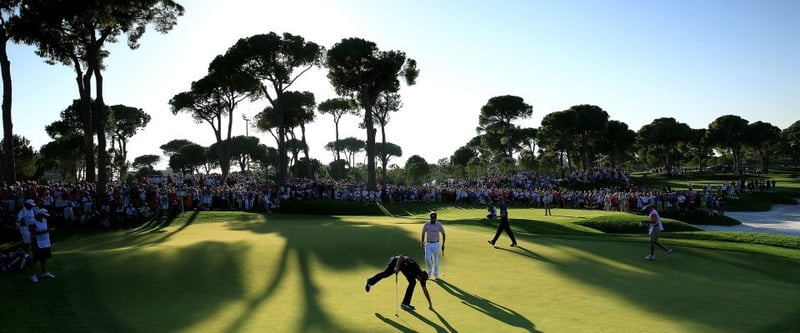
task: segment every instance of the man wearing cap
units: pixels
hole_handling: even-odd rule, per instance
[[[37,207],[33,199],[29,199],[24,202],[24,207],[18,212],[17,221],[17,225],[23,240],[27,248],[31,243],[31,235],[28,226],[33,223],[34,217],[34,209]],[[28,250],[26,247],[26,251]]]
[[[36,211],[32,225],[29,226],[30,232],[35,240],[33,250],[33,258],[32,269],[33,273],[30,278],[31,281],[38,282],[39,278],[35,272],[35,266],[36,262],[40,263],[42,273],[39,277],[44,278],[54,278],[55,276],[47,270],[46,261],[52,257],[49,232],[54,229],[48,227],[46,217],[50,216],[49,212],[43,208]]]
[[[445,243],[446,237],[443,224],[437,220],[437,212],[433,212],[429,214],[430,221],[424,225],[421,235],[421,246],[425,252],[425,258],[428,276],[433,275],[438,281],[439,277],[439,267],[440,243],[442,253],[445,249]],[[439,236],[441,233],[441,240]]]
[[[665,248],[659,241],[660,232],[664,230],[662,222],[658,213],[652,205],[647,205],[642,209],[645,213],[649,214],[648,219],[640,221],[640,225],[644,226],[647,225],[649,229],[649,255],[645,257],[645,260],[655,260],[654,249],[656,245],[665,251],[670,258],[673,250]]]

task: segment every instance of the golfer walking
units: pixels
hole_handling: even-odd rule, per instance
[[[401,304],[402,309],[411,311],[416,309],[411,302],[417,279],[419,281],[424,294],[429,304],[429,309],[433,310],[431,299],[425,283],[428,279],[428,274],[422,270],[418,264],[411,257],[401,255],[391,257],[384,271],[378,273],[367,279],[365,288],[366,292],[370,291],[371,287],[381,280],[392,275],[400,272],[406,277],[408,284],[404,297]]]
[[[516,247],[517,243],[514,235],[510,227],[508,216],[508,212],[506,204],[504,198],[501,198],[500,209],[500,223],[493,239],[487,242],[493,246],[494,246],[499,237],[504,230],[512,241],[511,247]]]
[[[436,212],[433,212],[429,215],[430,219],[423,227],[421,235],[421,246],[425,252],[425,258],[428,276],[433,275],[438,281],[439,277],[440,251],[445,251],[445,244],[446,236],[443,224],[438,221]]]
[[[643,208],[644,212],[649,214],[648,219],[640,222],[640,224],[648,226],[649,230],[648,232],[649,236],[649,255],[645,257],[645,260],[655,260],[654,250],[656,245],[665,251],[669,257],[672,255],[672,250],[667,248],[659,242],[660,232],[664,230],[662,222],[658,213],[652,205],[648,205]]]

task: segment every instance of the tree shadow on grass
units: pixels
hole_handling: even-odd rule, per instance
[[[380,205],[382,209],[387,215],[397,217],[411,216],[423,214],[426,214],[432,211],[436,211],[443,207],[461,209],[469,209],[480,208],[482,205],[454,204],[429,203],[411,204],[412,205],[401,203],[385,203]]]
[[[262,306],[285,284],[290,267],[296,267],[301,280],[302,301],[297,303],[303,306],[298,322],[300,331],[346,331],[347,327],[333,321],[325,307],[319,300],[319,279],[325,278],[313,272],[312,265],[321,264],[331,269],[345,271],[366,265],[384,267],[387,258],[393,255],[414,253],[418,250],[418,241],[403,229],[393,225],[346,222],[334,217],[285,215],[272,214],[263,216],[263,222],[247,223],[227,223],[229,229],[265,234],[275,234],[285,239],[285,244],[279,253],[275,253],[276,264],[263,272],[264,290],[261,294],[245,299],[243,313],[228,323],[222,332],[240,332]],[[158,228],[142,228],[142,232],[106,233],[82,237],[70,243],[69,249],[60,254],[71,256],[96,255],[105,256],[111,251],[127,254],[126,248],[140,248],[160,244],[192,225],[198,214],[193,211],[184,224],[176,230],[165,234],[157,232]],[[169,267],[168,271],[185,277],[169,278],[178,281],[195,281],[194,276],[201,276],[203,281],[213,277],[219,278],[216,272],[197,271],[194,267],[184,267],[183,262],[197,265],[198,259],[194,256],[203,256],[203,249],[215,247],[213,242],[205,242],[180,251],[180,257],[195,257],[174,261],[163,258],[155,260],[146,258],[149,267]],[[178,306],[171,302],[163,302],[171,308],[193,308],[191,315],[165,326],[169,332],[191,327],[193,323],[216,312],[221,303],[219,299],[205,301],[197,310],[194,306]],[[112,309],[98,306],[87,316],[113,316],[108,319],[115,318]],[[244,289],[239,283],[230,285],[226,282],[224,289],[229,290],[225,295],[242,295]],[[106,321],[103,331],[122,330],[130,325]],[[197,291],[213,287],[189,283],[193,290],[187,294],[198,295]],[[228,250],[214,252],[227,253],[230,258],[243,257],[243,252],[232,253]],[[241,272],[240,266],[219,269],[226,272]],[[241,275],[221,278],[228,281],[241,281]],[[99,302],[107,296],[95,295],[94,299]],[[118,281],[129,280],[124,276],[117,276]],[[241,264],[238,260],[232,259],[231,264]],[[132,255],[144,255],[136,250]],[[125,271],[125,269],[109,268],[113,270]],[[153,323],[161,323],[155,318]],[[87,266],[81,269],[93,269]],[[367,250],[371,255],[364,255]],[[241,300],[241,296],[234,297]],[[92,308],[87,304],[85,308]]]
[[[117,231],[104,231],[93,234],[86,233],[73,235],[69,252],[81,252],[99,250],[105,250],[125,248],[142,248],[162,243],[173,237],[193,224],[197,218],[199,213],[193,210],[190,215],[186,218],[186,222],[175,230],[170,232],[165,232],[164,227],[171,224],[174,219],[167,220],[164,225],[146,223],[139,227],[127,230]],[[122,233],[121,237],[117,236]]]
[[[160,218],[154,218],[138,227],[131,230],[131,232],[137,234],[157,232],[163,231],[163,228],[170,226],[176,219],[178,215],[168,216]],[[168,234],[164,237],[167,238],[183,230],[193,224],[200,212],[192,210],[185,223],[176,230]]]
[[[764,333],[787,332],[797,332],[798,322],[798,314],[800,314],[800,307],[799,307],[779,320],[764,328],[753,332],[756,333]]]
[[[246,306],[244,313],[247,314],[239,317],[231,323],[225,331],[226,332],[238,332],[242,330],[242,326],[246,323],[246,321],[255,310],[262,303],[277,291],[282,281],[281,277],[285,276],[287,268],[289,252],[286,248],[280,253],[280,259],[277,266],[270,272],[265,272],[265,274],[270,273],[272,274],[272,278],[262,294],[256,297],[252,297],[250,302]]]
[[[254,297],[244,313],[227,328],[226,332],[237,332],[260,304],[267,301],[281,285],[291,258],[296,258],[302,286],[303,310],[299,322],[301,331],[344,331],[348,329],[332,321],[318,297],[319,289],[318,280],[324,277],[314,275],[312,271],[312,262],[321,264],[330,269],[346,271],[364,265],[379,267],[385,266],[387,258],[394,255],[418,251],[418,241],[403,230],[397,227],[348,222],[335,217],[317,216],[300,217],[293,215],[270,214],[264,216],[264,223],[231,224],[229,228],[264,234],[275,234],[285,239],[285,245],[281,252],[281,259],[278,269],[269,276],[265,276],[266,289],[261,295]],[[372,255],[364,255],[366,248]]]
[[[535,324],[517,312],[513,310],[478,296],[469,293],[463,290],[458,287],[443,280],[439,280],[439,285],[442,289],[461,300],[466,305],[481,313],[514,327],[518,327],[531,332],[540,332],[535,329]]]
[[[61,256],[61,267],[71,273],[59,276],[59,281],[64,283],[73,307],[81,310],[77,317],[95,332],[126,332],[149,331],[173,332],[185,330],[217,313],[223,305],[238,298],[245,292],[241,280],[242,264],[240,260],[250,249],[246,246],[209,241],[182,248],[167,257],[159,252],[143,251],[125,252],[110,256],[103,252],[75,253]],[[111,284],[121,281],[121,285]]]
[[[637,243],[606,242],[606,237],[585,237],[574,240],[550,238],[539,239],[540,244],[572,252],[565,261],[553,266],[555,272],[582,285],[590,285],[594,288],[619,297],[648,311],[681,321],[702,324],[720,331],[735,330],[753,331],[755,325],[772,326],[767,320],[777,320],[773,325],[796,328],[800,326],[800,321],[786,321],[782,315],[765,310],[774,308],[779,298],[785,303],[795,291],[779,287],[761,289],[761,285],[772,286],[776,281],[797,285],[800,268],[785,264],[791,261],[782,258],[749,254],[731,256],[724,251],[692,248],[677,248],[670,261],[661,251],[656,252],[657,261],[645,261],[643,257],[647,249],[646,239]],[[784,312],[786,308],[797,309],[799,302],[788,301],[779,311],[797,319],[797,313]],[[646,281],[646,284],[636,284],[634,288],[630,281]],[[653,302],[653,295],[658,295],[659,302]],[[686,300],[692,300],[692,306],[686,306]]]
[[[540,220],[520,219],[513,218],[508,220],[511,227],[515,234],[517,233],[529,235],[540,235],[547,234],[568,235],[597,234],[597,232],[587,227],[556,222]],[[492,219],[480,218],[478,219],[465,219],[442,221],[447,226],[456,226],[484,230],[489,230],[496,231],[500,219]]]

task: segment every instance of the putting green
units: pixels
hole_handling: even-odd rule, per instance
[[[62,316],[53,319],[64,331],[205,332],[372,332],[387,331],[534,332],[767,332],[800,330],[800,268],[796,260],[757,254],[675,246],[675,254],[670,261],[659,251],[655,262],[642,260],[648,249],[645,236],[619,241],[600,236],[517,235],[520,247],[512,249],[506,235],[502,235],[495,250],[485,242],[494,234],[494,225],[477,220],[482,210],[439,212],[448,230],[442,281],[428,283],[435,311],[428,311],[423,293],[417,288],[413,301],[418,310],[397,312],[394,278],[385,279],[365,293],[365,279],[384,268],[390,256],[403,253],[423,262],[419,241],[423,219],[380,217],[343,217],[256,215],[232,222],[181,224],[154,231],[125,231],[74,237],[58,243],[51,266],[58,278],[40,282],[35,288],[48,288],[45,297],[68,308],[55,311]],[[401,275],[398,289],[401,298],[407,283]]]

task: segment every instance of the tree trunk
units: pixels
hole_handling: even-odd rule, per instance
[[[120,148],[121,152],[121,158],[122,160],[119,165],[120,169],[120,177],[123,182],[127,177],[128,166],[127,157],[127,141],[123,139],[121,139],[119,143]]]
[[[505,149],[508,157],[509,158],[513,159],[513,151],[511,147],[511,132],[510,134],[511,128],[511,126],[510,119],[505,123],[505,127],[506,145]]]
[[[375,144],[376,130],[374,126],[372,110],[372,105],[368,103],[365,103],[365,125],[367,133],[367,141],[366,145],[367,155],[367,168],[368,173],[367,188],[369,190],[376,190],[376,176],[375,153]]]
[[[335,144],[334,148],[335,154],[335,161],[337,161],[341,159],[340,155],[339,144],[339,120],[335,118],[334,117],[335,127]]]
[[[769,173],[769,153],[765,151],[761,150],[759,150],[759,156],[760,154],[762,168],[762,172],[766,174]]]
[[[6,49],[7,43],[7,38],[6,31],[1,25],[0,28],[0,57],[0,70],[2,74],[3,88],[2,107],[3,133],[3,158],[4,176],[5,184],[12,184],[16,182],[16,171],[14,155],[12,113],[12,80],[10,70],[10,63]]]
[[[229,153],[226,153],[227,149],[226,150],[227,141],[223,141],[222,134],[222,126],[221,113],[216,113],[216,120],[215,136],[217,144],[217,157],[218,157],[223,179],[227,178],[230,170],[230,164]]]
[[[616,165],[615,154],[613,150],[612,150],[609,155],[609,159],[610,163],[612,169],[616,169]]]
[[[377,187],[377,181],[375,171],[375,135],[377,131],[374,127],[375,125],[372,119],[372,113],[371,111],[372,107],[369,107],[370,111],[365,113],[370,116],[366,116],[365,122],[367,129],[367,189],[371,190],[375,190]]]
[[[381,188],[386,188],[386,165],[389,164],[389,155],[386,151],[386,127],[382,122],[381,124],[381,166],[383,170],[381,170]]]
[[[103,78],[98,64],[96,64],[93,69],[95,74],[96,88],[96,104],[93,110],[93,117],[95,121],[95,126],[98,143],[98,182],[97,187],[98,195],[104,195],[106,186],[109,180],[108,177],[108,153],[106,149],[107,144],[106,141],[106,108],[103,97]]]
[[[309,149],[308,145],[306,141],[305,131],[305,127],[304,124],[300,124],[301,130],[301,141],[303,145],[304,154],[306,159],[307,169],[307,175],[310,179],[312,176],[312,171],[311,160],[309,154]]]
[[[228,163],[223,162],[225,153],[225,147],[223,147],[227,144],[223,142],[222,138],[221,129],[217,129],[215,132],[215,137],[217,141],[217,155],[219,159],[223,180],[225,179],[228,173],[229,167],[229,160]]]
[[[278,186],[282,186],[287,183],[288,163],[287,157],[288,151],[285,138],[286,132],[284,125],[285,121],[284,116],[284,111],[282,97],[282,92],[276,89],[276,102],[273,106],[276,113],[276,124],[278,135],[278,173],[276,181]]]
[[[580,137],[580,146],[581,144],[580,152],[581,164],[583,169],[586,170],[590,168],[589,162],[587,136],[588,135],[582,134],[578,137]]]
[[[226,162],[226,166],[227,170],[222,178],[227,178],[230,172],[231,162],[231,151],[230,146],[231,142],[233,119],[233,114],[235,110],[235,103],[228,103],[227,106],[228,121],[227,132],[227,137],[223,145],[223,157]]]
[[[82,76],[78,78],[79,83],[81,106],[81,119],[83,127],[85,170],[85,180],[90,183],[96,182],[95,164],[94,155],[94,144],[93,137],[94,135],[92,123],[92,110],[91,87],[91,82],[92,72],[88,69]]]

